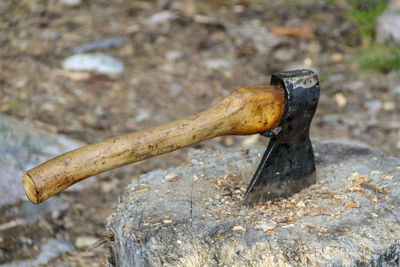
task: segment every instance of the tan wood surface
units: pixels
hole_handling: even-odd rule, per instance
[[[175,150],[219,136],[228,135],[248,135],[262,132],[273,129],[279,124],[285,108],[285,102],[283,90],[279,86],[263,85],[253,85],[237,89],[219,104],[201,113],[145,130],[104,140],[63,154],[23,173],[23,181],[25,192],[32,203],[38,204],[55,194],[84,179],[111,169]]]

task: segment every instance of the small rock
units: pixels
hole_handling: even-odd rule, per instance
[[[232,229],[233,231],[238,232],[246,232],[246,228],[242,227],[244,226],[236,225],[238,226],[234,226]]]
[[[247,41],[251,41],[259,54],[266,54],[270,52],[274,48],[284,44],[290,43],[290,39],[286,37],[273,34],[268,31],[264,26],[256,25],[245,24],[245,25],[238,28],[231,29],[230,34],[232,37],[236,39],[236,43],[243,43]]]
[[[331,75],[329,78],[330,82],[335,83],[343,81],[345,79],[345,75],[341,74],[334,74],[336,75]]]
[[[20,200],[20,197],[25,195],[23,188],[21,176],[23,171],[31,168],[55,156],[77,148],[83,145],[83,143],[68,138],[63,135],[56,134],[40,129],[29,123],[20,121],[0,114],[0,202],[0,206],[13,203]]]
[[[163,220],[163,223],[166,224],[171,224],[172,222],[172,220],[170,219],[167,219]]]
[[[233,137],[231,136],[227,136],[223,137],[223,144],[228,147],[232,146],[233,144],[234,146],[235,141]]]
[[[98,241],[98,239],[94,237],[90,236],[80,236],[75,240],[75,244],[74,242],[76,248],[81,249],[87,248],[89,247]]]
[[[360,204],[351,202],[348,203],[347,204],[346,202],[345,207],[354,208],[360,208]]]
[[[148,26],[156,26],[158,25],[167,23],[177,18],[178,16],[178,15],[170,11],[166,10],[167,11],[162,11],[154,14],[148,18],[143,21],[143,25],[144,24]]]
[[[222,204],[220,200],[214,200],[213,199],[212,204],[217,206]]]
[[[117,189],[117,185],[116,182],[112,181],[105,181],[101,183],[101,188],[102,192],[107,193],[114,191]]]
[[[119,47],[124,45],[125,43],[125,38],[121,37],[116,37],[114,38],[108,38],[104,39],[88,44],[79,47],[72,50],[73,53],[84,53],[99,50],[103,50],[108,49],[114,47]]]
[[[179,95],[183,90],[183,87],[181,85],[177,84],[172,84],[170,87],[170,89],[171,93],[175,96]]]
[[[335,63],[342,62],[344,58],[343,54],[339,53],[335,53],[331,55],[330,60]]]
[[[382,109],[383,106],[382,101],[378,100],[372,100],[365,103],[364,104],[365,106],[368,110],[369,114],[372,114],[377,112]]]
[[[310,42],[307,48],[308,52],[311,54],[319,54],[321,51],[321,44],[317,41],[313,41],[311,42]]]
[[[311,58],[307,57],[303,60],[303,65],[307,68],[308,68],[312,67],[314,63],[313,62]]]
[[[270,221],[272,222],[261,221],[257,223],[254,228],[257,230],[261,230],[265,232],[269,231],[267,230],[271,230],[275,228],[276,228],[276,222]]]
[[[384,44],[389,43],[393,43],[400,44],[400,5],[398,0],[391,0],[386,10],[380,15],[376,21],[375,30],[375,36],[376,42]]]
[[[341,93],[337,93],[334,95],[334,99],[337,105],[341,108],[345,107],[347,104],[347,98]]]
[[[44,202],[39,205],[32,204],[30,201],[23,201],[19,207],[19,211],[21,215],[23,215],[27,223],[33,223],[37,221],[46,215],[46,214],[51,213],[58,211],[59,212],[65,210],[69,207],[69,203],[63,200],[57,196],[53,196],[53,197]]]
[[[180,174],[174,173],[169,173],[171,174],[167,174],[164,179],[167,182],[175,182],[180,176]]]
[[[395,87],[392,91],[392,95],[400,95],[400,85],[399,85]]]
[[[67,6],[75,7],[80,5],[81,4],[81,0],[61,0],[61,3]]]
[[[166,59],[170,61],[175,61],[182,57],[182,53],[179,51],[168,51],[166,54]]]
[[[383,103],[383,109],[386,111],[390,111],[395,109],[395,106],[396,108],[395,102],[389,101],[387,101]]]
[[[214,70],[224,68],[230,68],[232,67],[232,63],[230,61],[223,59],[208,59],[210,60],[206,60],[203,64],[209,69]]]
[[[291,61],[295,56],[296,55],[295,50],[291,49],[283,48],[276,50],[273,54],[274,59],[278,61],[285,62]]]
[[[14,261],[10,264],[6,264],[5,266],[16,266],[20,267],[37,266],[39,265],[44,266],[48,266],[48,262],[52,259],[59,256],[60,254],[65,252],[74,250],[75,248],[71,242],[62,238],[58,238],[56,239],[52,239],[48,241],[40,246],[40,252],[35,259],[32,260]],[[0,265],[3,266],[5,265]]]
[[[247,137],[242,141],[242,145],[245,146],[250,146],[254,145],[259,141],[260,135],[253,135],[248,137]]]
[[[61,35],[60,34],[58,31],[51,29],[47,28],[44,30],[43,31],[41,35],[41,38],[45,40],[49,40],[53,41],[59,39]]]
[[[122,73],[124,69],[124,64],[117,59],[108,55],[101,53],[94,53],[92,54],[77,54],[67,58],[62,61],[62,67],[65,69],[77,71],[96,71],[100,73],[108,74],[112,75]]]

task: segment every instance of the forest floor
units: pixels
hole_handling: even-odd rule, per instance
[[[398,68],[379,68],[365,69],[359,64],[365,56],[371,53],[354,22],[349,18],[347,1],[216,1],[104,1],[84,0],[75,7],[65,3],[74,1],[20,1],[0,3],[0,112],[18,119],[29,120],[44,129],[89,143],[109,137],[139,130],[201,111],[217,103],[235,89],[246,85],[269,83],[270,73],[295,68],[309,68],[318,72],[321,86],[320,102],[311,130],[311,137],[321,140],[356,140],[380,149],[390,155],[400,157],[400,77]],[[159,168],[179,165],[185,163],[187,148],[178,151],[103,174],[86,191],[61,193],[60,197],[70,205],[62,214],[48,214],[35,224],[0,231],[0,265],[35,258],[46,240],[60,236],[74,244],[97,239],[108,239],[105,229],[106,220],[125,185],[135,176]],[[110,37],[124,37],[124,43],[101,51],[122,61],[124,65],[123,73],[116,75],[101,74],[94,72],[75,72],[62,68],[61,61],[74,54],[73,49]],[[103,266],[109,252],[105,245],[87,251],[83,245],[78,249],[63,253],[49,262],[50,266]],[[200,149],[204,147],[265,145],[267,139],[260,137],[235,137],[229,136],[215,139],[193,146]],[[20,204],[0,208],[0,225],[10,220],[9,211]]]

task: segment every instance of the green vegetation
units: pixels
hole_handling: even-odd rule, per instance
[[[359,63],[362,68],[383,72],[388,72],[394,69],[400,69],[400,45],[389,45],[391,46],[384,45],[372,45],[365,47],[361,50],[361,54],[358,58]]]
[[[365,43],[371,43],[374,37],[375,22],[378,17],[385,9],[389,0],[350,0],[350,7],[348,13],[349,20],[356,24],[358,27],[360,36]]]
[[[395,69],[400,69],[400,46],[392,45],[384,45],[374,44],[375,24],[377,19],[386,8],[389,0],[350,0],[349,2],[348,19],[354,23],[358,28],[358,32],[362,40],[364,45],[358,52],[357,60],[361,68],[382,72],[388,72]]]

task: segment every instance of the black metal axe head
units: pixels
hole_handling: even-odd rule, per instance
[[[287,197],[315,183],[315,164],[313,151],[309,136],[310,125],[318,103],[320,89],[317,74],[313,71],[302,69],[304,70],[287,71],[273,74],[271,80],[271,85],[281,85],[284,89],[287,103],[283,117],[279,126],[272,131],[261,134],[271,138],[269,144],[245,194],[243,202],[245,204],[263,203],[269,200],[275,200],[283,197]]]

